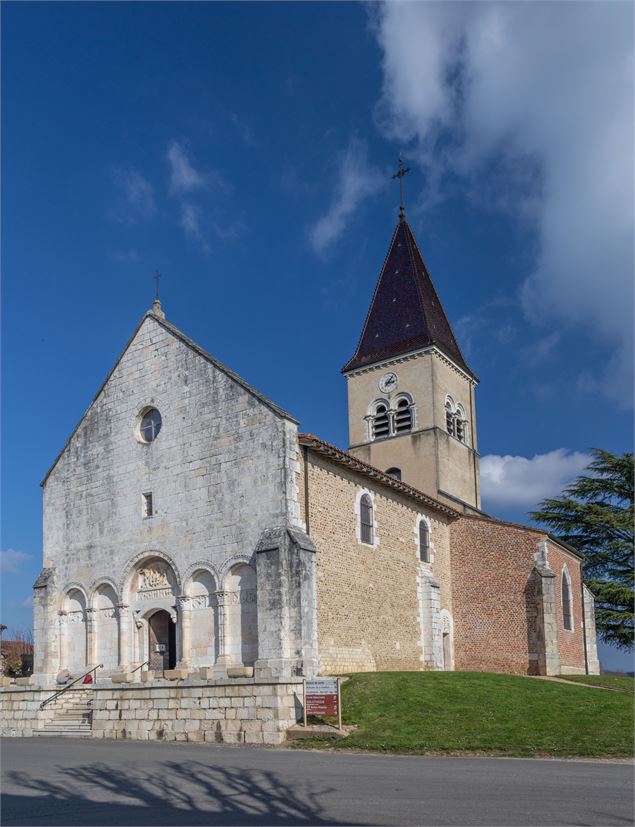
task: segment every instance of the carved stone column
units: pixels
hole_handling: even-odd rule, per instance
[[[129,664],[130,647],[129,642],[129,605],[121,603],[117,605],[119,648],[119,671],[123,672],[127,671]]]
[[[58,614],[59,636],[59,667],[58,671],[68,668],[67,657],[68,659],[67,618],[67,612],[62,610]]]
[[[230,593],[223,591],[218,591],[213,594],[216,598],[218,607],[218,651],[214,671],[217,676],[227,676],[227,667],[231,665],[231,659],[227,649],[229,629],[228,612]]]
[[[96,653],[97,645],[96,641],[97,629],[97,618],[98,614],[96,610],[88,607],[85,611],[86,623],[86,666],[89,668],[97,665],[96,660]]]
[[[191,635],[191,597],[187,596],[180,596],[178,599],[178,604],[180,624],[180,668],[190,669],[192,660],[191,655],[192,648]]]

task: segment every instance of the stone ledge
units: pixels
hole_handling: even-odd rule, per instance
[[[232,679],[243,678],[253,678],[254,674],[254,667],[242,666],[231,666],[227,668],[227,672],[228,678]]]
[[[133,677],[132,673],[128,672],[120,672],[111,674],[111,679],[112,683],[119,684],[123,683],[126,684],[133,682]]]
[[[300,724],[295,724],[287,729],[286,734],[287,740],[298,740],[316,737],[339,739],[347,737],[350,733],[351,727],[348,732],[344,729],[339,729],[335,726],[323,725],[310,725],[306,727]]]
[[[169,681],[176,680],[184,680],[188,678],[189,674],[188,670],[182,669],[172,669],[168,670],[164,670],[164,678]]]

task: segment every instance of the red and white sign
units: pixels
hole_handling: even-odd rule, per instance
[[[341,720],[339,681],[337,678],[320,679],[306,680],[304,697],[305,703],[305,722],[307,716],[338,716],[338,724]]]

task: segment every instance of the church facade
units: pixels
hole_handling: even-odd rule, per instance
[[[171,325],[157,301],[143,319],[42,483],[44,491],[44,561],[34,588],[35,679],[45,686],[63,668],[77,675],[96,665],[106,680],[148,670],[159,676],[208,680],[288,681],[307,676],[369,670],[479,670],[546,675],[598,671],[593,599],[583,584],[578,552],[543,531],[497,520],[481,511],[475,395],[477,380],[462,354],[407,222],[402,215],[394,233],[355,353],[343,370],[348,385],[349,451],[300,431],[297,421]]]

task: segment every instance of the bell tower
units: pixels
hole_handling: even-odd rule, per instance
[[[343,369],[348,384],[349,452],[360,459],[459,510],[480,510],[480,485],[474,393],[478,380],[464,359],[405,216],[402,200],[399,222],[394,232],[355,353]]]

